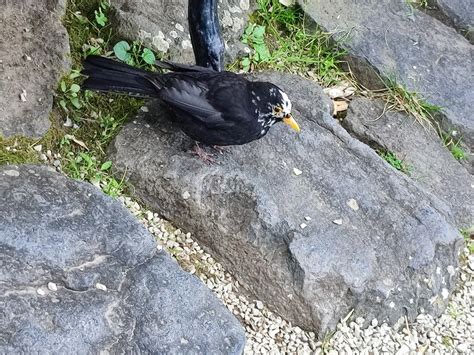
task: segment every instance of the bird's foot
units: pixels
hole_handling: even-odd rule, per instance
[[[204,162],[208,164],[216,163],[215,162],[214,155],[207,152],[202,148],[201,148],[197,142],[196,142],[192,149],[191,148],[191,153],[195,155]]]

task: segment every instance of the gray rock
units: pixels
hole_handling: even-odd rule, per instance
[[[0,61],[0,135],[6,136],[19,135],[34,137],[40,137],[49,129],[50,125],[49,115],[52,108],[54,90],[58,83],[60,76],[68,71],[70,66],[68,35],[61,23],[61,18],[65,12],[65,0],[51,1],[47,0],[21,2],[7,1],[0,2]]]
[[[450,207],[458,227],[469,227],[474,220],[474,190],[472,185],[474,181],[473,177],[459,162],[454,159],[450,153],[443,145],[434,129],[429,129],[416,122],[412,117],[400,112],[387,112],[382,116],[384,103],[380,101],[372,101],[366,98],[356,98],[351,103],[346,117],[343,124],[348,130],[360,140],[373,146],[387,149],[393,152],[410,166],[410,177],[425,189],[443,200]]]
[[[469,74],[473,67],[473,47],[465,38],[450,28],[430,16],[411,7],[403,1],[381,0],[358,0],[352,1],[336,0],[331,2],[320,0],[299,0],[306,12],[320,25],[327,30],[334,33],[336,39],[342,40],[341,44],[349,51],[348,61],[353,71],[366,86],[379,88],[380,76],[394,77],[411,91],[419,92],[428,102],[443,107],[443,114],[439,116],[445,130],[458,130],[466,143],[474,147],[474,82]]]
[[[119,36],[132,40],[142,40],[144,44],[160,52],[165,53],[173,60],[186,63],[195,63],[189,35],[187,17],[187,0],[170,1],[166,0],[111,0],[111,7],[113,14],[113,23]],[[246,26],[248,17],[252,10],[248,0],[224,0],[219,2],[219,15],[222,32],[226,46],[226,61],[234,61],[242,52],[243,46],[239,40]]]
[[[456,279],[447,272],[448,265],[456,266],[462,242],[445,205],[416,186],[410,179],[394,170],[367,146],[354,139],[329,116],[329,102],[317,84],[295,76],[279,74],[260,74],[259,78],[277,83],[287,92],[293,102],[294,114],[303,129],[299,136],[282,124],[274,126],[264,139],[242,146],[229,147],[213,166],[205,164],[187,151],[193,144],[190,139],[170,125],[156,104],[151,104],[147,113],[141,113],[137,119],[125,126],[110,148],[109,154],[119,174],[127,173],[137,196],[176,225],[192,233],[252,293],[295,325],[318,331],[321,336],[353,308],[357,316],[393,323],[406,313],[411,320],[422,309],[437,315],[447,304],[441,295],[442,289],[451,290]],[[351,208],[348,204],[353,198],[360,209]],[[294,175],[294,168],[301,170],[301,175]],[[341,218],[341,224],[332,223]]]
[[[457,29],[461,31],[461,33],[465,35],[472,44],[474,40],[474,7],[471,0],[435,0],[431,1],[436,5],[438,10],[447,18],[449,24],[451,24]]]
[[[0,326],[0,353],[98,353],[105,351],[112,353],[241,353],[245,342],[244,331],[238,322],[198,279],[184,272],[165,252],[157,250],[155,240],[138,221],[118,202],[104,195],[92,185],[68,179],[43,166],[2,166],[0,170]],[[58,290],[49,286],[52,281]]]

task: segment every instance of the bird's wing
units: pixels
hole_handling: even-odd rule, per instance
[[[191,118],[196,119],[200,121],[209,128],[227,127],[236,124],[232,121],[226,120],[222,113],[212,105],[207,96],[209,89],[206,84],[207,83],[185,76],[168,78],[166,86],[161,89],[160,94],[160,98],[172,108],[177,109],[187,114]]]

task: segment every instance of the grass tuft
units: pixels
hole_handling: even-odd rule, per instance
[[[392,78],[387,78],[386,83],[387,91],[383,94],[386,101],[391,108],[411,114],[419,123],[425,127],[429,127],[434,128],[435,116],[436,114],[441,112],[442,108],[438,106],[427,103],[420,94],[409,90]]]
[[[381,157],[388,163],[397,170],[402,172],[407,175],[410,175],[411,171],[411,167],[407,164],[403,160],[398,158],[393,152],[386,150],[378,149],[380,150],[376,150],[377,154]]]
[[[331,44],[330,36],[312,23],[308,23],[303,11],[298,5],[287,7],[283,5],[277,0],[257,0],[257,9],[243,35],[243,42],[251,48],[252,52],[238,63],[239,68],[245,71],[269,69],[300,74],[304,76],[310,76],[324,85],[328,86],[342,80],[347,75],[339,67],[344,52]],[[230,67],[235,70],[236,63]]]
[[[444,146],[449,150],[454,158],[459,161],[467,159],[467,154],[462,147],[462,138],[456,138],[453,133],[440,132],[440,135],[443,141]]]

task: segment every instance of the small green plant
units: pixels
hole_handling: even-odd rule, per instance
[[[406,3],[414,8],[427,9],[429,8],[428,0],[405,0]]]
[[[376,150],[377,154],[381,157],[388,163],[397,170],[398,170],[410,176],[410,172],[411,168],[402,160],[397,157],[393,152],[386,150]]]
[[[241,62],[244,71],[249,71],[251,63],[260,63],[268,61],[271,57],[269,50],[265,42],[265,26],[254,24],[256,23],[250,23],[245,30],[242,38],[242,42],[249,45],[255,51],[247,57],[243,58]]]
[[[108,20],[107,16],[106,16],[105,12],[107,12],[111,4],[107,1],[101,1],[98,9],[94,11],[96,24],[97,23],[100,27],[105,27]]]
[[[156,59],[153,51],[148,48],[144,47],[140,42],[136,41],[132,42],[132,46],[126,41],[121,41],[116,43],[113,49],[115,56],[120,60],[130,65],[138,67],[149,67],[154,65]]]
[[[449,348],[453,346],[453,341],[451,337],[445,335],[443,336],[442,337],[442,344],[447,347]]]
[[[409,113],[422,125],[434,128],[433,122],[435,114],[441,112],[442,108],[436,105],[430,104],[423,99],[420,94],[409,90],[404,86],[392,78],[388,78],[385,80],[387,91],[383,96],[391,108]]]
[[[455,159],[460,161],[463,160],[467,158],[467,154],[466,153],[461,146],[462,138],[457,138],[452,134],[444,132],[441,132],[441,137],[443,141],[444,145],[451,153]]]
[[[71,137],[70,135],[65,135],[61,141],[60,145],[65,156],[66,163],[63,167],[63,170],[72,178],[90,182],[103,190],[107,194],[113,197],[115,197],[121,194],[124,188],[124,181],[118,181],[111,175],[110,170],[112,166],[112,162],[110,161],[100,162],[95,156],[88,152],[82,151],[76,154],[72,148]]]
[[[326,85],[336,82],[346,76],[338,67],[344,52],[330,43],[330,36],[314,26],[310,30],[305,23],[306,19],[304,13],[298,5],[287,7],[283,5],[277,0],[257,0],[257,9],[244,33],[242,41],[251,48],[252,52],[238,63],[241,69],[245,71],[256,69],[272,69],[296,73],[311,77]]]
[[[448,304],[447,311],[451,318],[452,318],[455,320],[464,313],[462,311],[458,309],[458,307],[455,302],[451,302]]]
[[[470,254],[474,254],[474,226],[469,227],[471,228],[461,229],[460,232],[464,239],[466,244],[467,249],[468,249]]]
[[[81,88],[78,84],[74,83],[68,85],[64,79],[60,83],[60,89],[62,94],[62,98],[60,99],[59,103],[65,112],[69,112],[71,104],[75,109],[81,109],[82,105],[80,100],[78,94]]]

